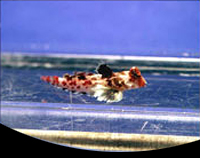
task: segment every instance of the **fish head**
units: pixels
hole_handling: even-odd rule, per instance
[[[129,81],[132,82],[135,86],[136,84],[138,88],[145,87],[147,84],[147,82],[141,74],[141,73],[138,67],[131,67],[129,71]]]

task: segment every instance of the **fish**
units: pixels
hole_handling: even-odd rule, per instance
[[[114,72],[113,71],[107,64],[100,64],[96,69],[97,73],[87,72],[76,72],[72,75],[71,75],[67,73],[62,76],[63,77],[55,76],[41,76],[41,80],[61,89],[65,90],[70,91],[73,93],[84,94],[94,97],[99,101],[104,101],[108,103],[117,102],[121,101],[123,98],[123,93],[125,90],[129,90],[139,88],[146,87],[147,83],[145,79],[142,75],[138,67],[132,67],[128,70],[126,71]]]

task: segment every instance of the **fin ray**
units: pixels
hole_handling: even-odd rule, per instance
[[[100,85],[96,85],[98,86],[93,87],[92,92],[93,90],[93,96],[96,97],[98,101],[106,101],[108,103],[114,102],[118,102],[122,100],[123,97],[123,93],[120,91],[114,89],[108,88],[104,86]]]
[[[98,73],[102,75],[102,78],[108,78],[112,76],[113,72],[106,64],[102,64],[98,66],[96,70]]]

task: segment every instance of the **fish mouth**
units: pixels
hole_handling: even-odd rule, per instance
[[[140,83],[140,87],[146,87],[148,84],[146,80],[142,77]]]

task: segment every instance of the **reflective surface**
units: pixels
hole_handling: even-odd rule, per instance
[[[153,134],[176,135],[195,136],[199,136],[199,62],[189,63],[177,62],[173,63],[167,62],[139,62],[134,60],[130,61],[126,60],[119,61],[115,60],[103,60],[108,64],[116,71],[127,69],[132,65],[137,66],[141,69],[143,75],[148,82],[148,86],[144,88],[127,91],[125,91],[123,100],[117,103],[110,103],[100,102],[93,98],[86,95],[74,94],[61,90],[41,81],[40,77],[44,75],[56,75],[61,76],[66,73],[72,74],[75,71],[80,71],[95,72],[95,67],[101,61],[88,59],[77,59],[69,59],[41,57],[32,57],[26,58],[22,56],[14,58],[7,56],[7,60],[2,62],[1,77],[1,98],[2,102],[1,113],[1,122],[6,125],[13,128],[52,130],[83,131],[97,132],[130,133]],[[44,63],[51,63],[50,67],[41,66]],[[119,64],[124,62],[123,66],[119,68]],[[54,67],[59,63],[60,69]],[[8,64],[9,62],[14,64]]]
[[[93,98],[86,95],[76,94],[72,94],[69,92],[63,91],[45,83],[40,80],[40,77],[45,75],[54,76],[63,76],[63,74],[68,73],[73,74],[74,70],[61,69],[51,69],[33,68],[29,68],[17,69],[13,67],[11,68],[6,68],[2,67],[1,76],[2,74],[1,87],[1,100],[4,101],[37,102],[56,103],[95,104],[105,104],[105,102],[100,102]],[[184,108],[199,109],[199,76],[192,76],[189,74],[185,74],[183,77],[180,72],[180,74],[164,74],[167,72],[159,73],[145,73],[145,71],[142,71],[143,77],[148,81],[148,86],[144,88],[127,91],[124,92],[123,100],[117,103],[111,103],[114,105],[125,105],[145,107],[161,107]],[[82,71],[91,72],[95,72],[95,68],[91,69],[83,68]],[[154,67],[155,71],[157,70],[157,67]],[[78,69],[81,71],[81,67]]]
[[[95,105],[93,104],[89,105],[79,104],[45,103],[32,103],[20,102],[16,103],[10,102],[2,102],[2,116],[1,120],[3,124],[13,128],[31,129],[52,130],[78,131],[122,133],[156,134],[173,135],[199,136],[199,115],[198,110],[170,108],[158,108],[140,107],[112,105]]]

